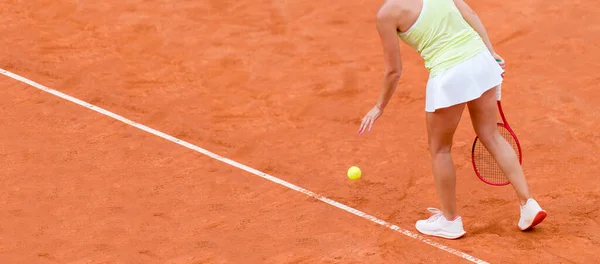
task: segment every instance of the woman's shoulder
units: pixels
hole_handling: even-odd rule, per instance
[[[415,6],[419,4],[422,0],[386,0],[380,7],[377,13],[377,17],[397,17],[399,18],[405,16],[409,16],[415,11]]]
[[[378,13],[396,13],[404,11],[409,6],[410,2],[418,1],[422,1],[420,0],[386,0],[380,7]]]
[[[415,22],[421,11],[423,4],[423,0],[388,0],[383,3],[378,11],[377,16],[377,20],[388,20],[393,19],[397,23],[398,28],[402,29],[406,29]]]

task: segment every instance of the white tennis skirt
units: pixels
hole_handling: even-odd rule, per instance
[[[503,70],[495,60],[488,50],[484,50],[471,58],[463,62],[437,74],[428,80],[426,88],[426,104],[425,108],[426,112],[435,112],[436,109],[444,108],[474,100],[478,98],[486,91],[497,86],[502,83],[502,76]]]

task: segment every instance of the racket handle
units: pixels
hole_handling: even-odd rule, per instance
[[[501,99],[501,88],[502,84],[501,84],[497,86],[496,91],[496,95],[497,101],[500,101]]]
[[[501,99],[501,88],[502,84],[501,84],[497,86],[496,93],[497,101],[500,101]],[[501,60],[497,59],[496,60],[497,62],[501,62]],[[504,73],[501,74],[502,78],[504,78]]]

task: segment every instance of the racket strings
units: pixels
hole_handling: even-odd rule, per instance
[[[474,149],[474,162],[480,177],[486,181],[493,184],[507,184],[508,180],[506,176],[501,169],[493,157],[481,142],[482,141],[477,140]],[[517,158],[520,158],[517,143],[512,134],[503,126],[499,125],[498,128],[501,135],[506,139],[513,149],[517,155]]]

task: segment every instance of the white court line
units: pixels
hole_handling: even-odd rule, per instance
[[[216,154],[187,142],[130,120],[111,112],[86,102],[47,87],[13,73],[0,68],[0,73],[11,78],[27,84],[31,86],[97,112],[152,134],[208,156],[215,159],[263,178],[314,198],[338,208],[393,230],[424,243],[452,254],[472,262],[482,264],[488,264],[488,262],[481,260],[458,250],[453,249],[424,237],[418,234],[402,228],[348,206],[335,201],[270,175]]]

